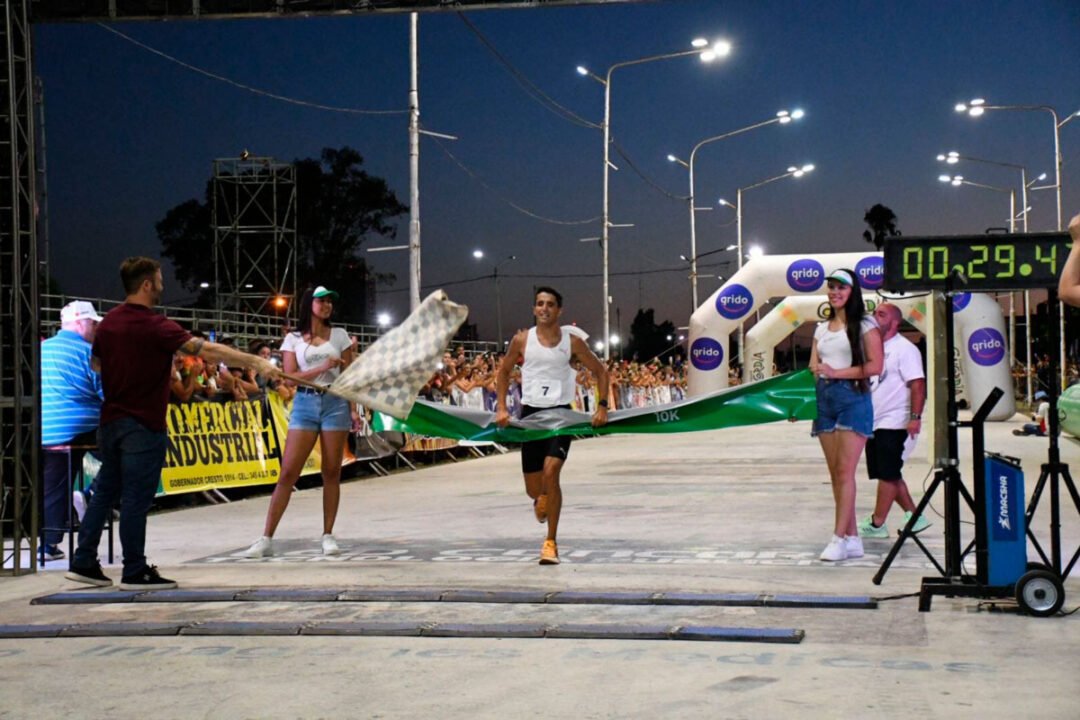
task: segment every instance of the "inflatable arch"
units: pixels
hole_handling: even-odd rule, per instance
[[[773,377],[772,358],[775,347],[802,324],[824,320],[824,310],[827,304],[827,295],[808,295],[786,297],[746,333],[744,380],[751,382]],[[888,299],[903,312],[904,318],[925,335],[927,331],[926,296]],[[878,295],[867,293],[864,298],[868,312],[872,312],[877,305],[886,300]]]
[[[827,271],[839,267],[854,268],[867,301],[880,302],[876,292],[883,284],[884,268],[881,253],[838,253],[813,256],[797,255],[776,255],[752,259],[693,313],[690,320],[688,346],[690,361],[687,386],[691,397],[713,392],[728,386],[729,335],[773,296],[786,298],[749,332],[744,353],[744,380],[760,379],[771,374],[773,347],[805,322],[819,320],[824,297],[820,294]],[[996,385],[1007,390],[989,417],[992,421],[1006,419],[1016,413],[1001,310],[992,297],[964,292],[953,297],[958,369],[969,405],[976,408]],[[927,328],[926,296],[889,300],[903,309],[907,320],[925,333]]]

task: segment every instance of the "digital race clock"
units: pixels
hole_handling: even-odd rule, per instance
[[[884,289],[892,291],[946,290],[950,274],[957,269],[967,281],[958,280],[954,289],[966,291],[978,291],[1047,288],[1056,287],[1062,269],[1071,248],[1071,240],[1066,232],[1043,233],[918,237],[900,236],[886,239],[884,249]]]

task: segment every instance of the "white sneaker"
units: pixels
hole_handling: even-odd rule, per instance
[[[341,555],[341,550],[336,540],[332,534],[324,534],[321,539],[322,551],[323,555]]]
[[[820,560],[833,562],[845,560],[847,557],[846,543],[845,539],[834,535],[826,547],[822,552],[820,556]]]
[[[243,553],[243,557],[248,558],[260,558],[273,556],[273,551],[272,538],[268,536],[262,536]]]
[[[87,498],[83,491],[73,491],[73,504],[78,521],[81,523],[85,515],[87,507]]]
[[[844,540],[846,555],[846,559],[852,559],[864,557],[864,550],[862,541],[860,537],[856,535],[854,536],[846,536]]]

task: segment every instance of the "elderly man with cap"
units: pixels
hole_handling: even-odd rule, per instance
[[[40,354],[41,378],[41,443],[45,451],[43,465],[44,526],[44,559],[59,560],[65,556],[58,546],[64,535],[60,529],[67,525],[72,499],[67,493],[69,464],[72,469],[80,467],[87,446],[94,446],[104,396],[100,375],[92,368],[91,351],[100,317],[91,302],[73,301],[61,309],[61,329],[56,335],[42,342]],[[70,455],[49,450],[62,446],[71,447]]]

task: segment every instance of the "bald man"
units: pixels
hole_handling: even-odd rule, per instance
[[[878,480],[877,497],[874,513],[858,523],[859,535],[866,538],[887,538],[889,534],[885,523],[892,504],[897,503],[905,512],[905,526],[916,508],[902,474],[905,443],[919,434],[926,395],[926,384],[920,351],[898,332],[903,319],[899,307],[883,302],[873,311],[883,339],[884,359],[882,373],[871,380],[872,400],[874,412],[874,435],[867,443],[865,450],[869,477]],[[926,529],[930,523],[921,515],[912,529],[916,533]]]
[[[1073,244],[1072,249],[1067,259],[1060,278],[1058,291],[1060,300],[1069,305],[1080,307],[1080,213],[1071,219],[1068,228]]]

